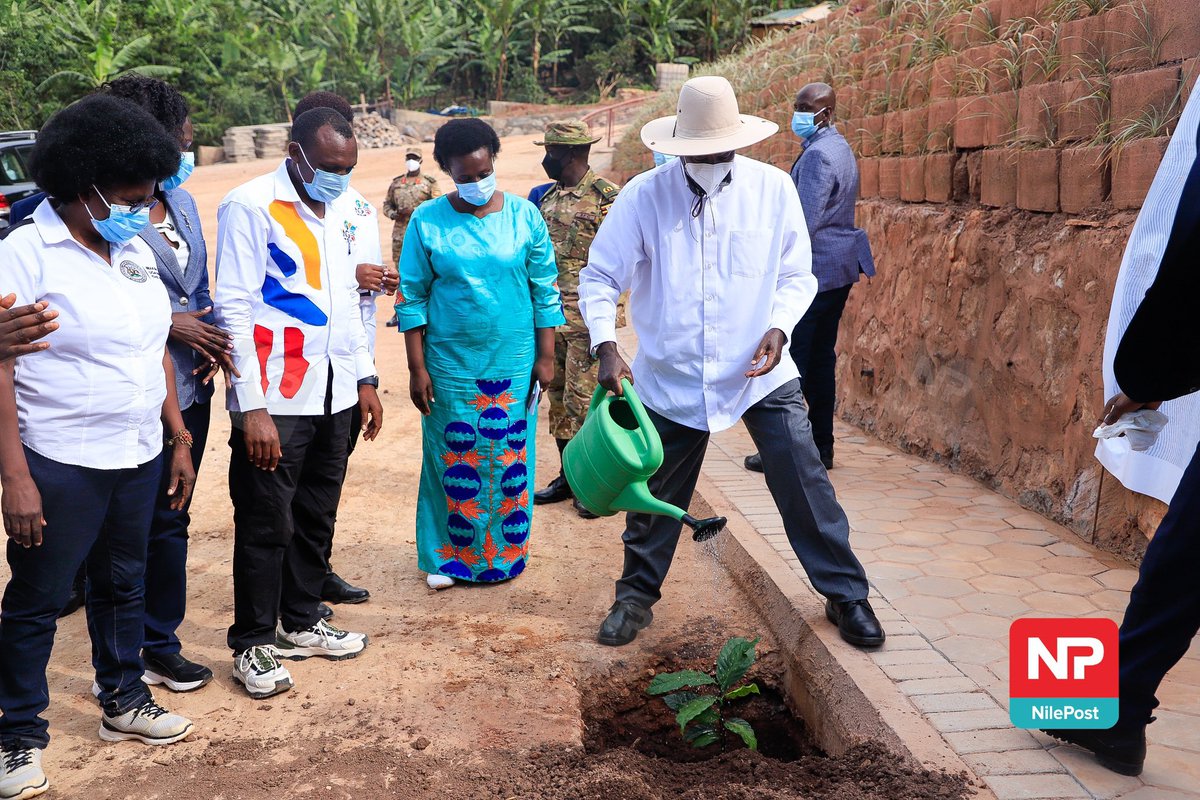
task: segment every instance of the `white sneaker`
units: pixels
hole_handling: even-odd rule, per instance
[[[455,585],[455,581],[452,577],[438,574],[431,573],[427,575],[427,584],[430,589],[439,590],[447,589]]]
[[[365,634],[344,631],[323,620],[319,620],[316,624],[305,630],[294,632],[288,632],[283,629],[281,624],[277,627],[276,646],[279,658],[300,660],[313,656],[318,656],[333,660],[339,660],[356,657],[364,648],[369,640]]]
[[[294,685],[288,670],[279,663],[275,646],[265,645],[250,648],[235,655],[233,677],[235,681],[243,685],[249,695],[255,699],[262,699],[290,690]]]
[[[136,740],[149,745],[165,745],[179,741],[187,737],[193,730],[193,723],[183,716],[172,713],[148,698],[143,704],[115,718],[103,713],[99,734],[102,740],[112,742]]]
[[[43,750],[35,748],[0,750],[0,797],[4,800],[22,800],[40,795],[48,790],[49,784],[41,766]]]

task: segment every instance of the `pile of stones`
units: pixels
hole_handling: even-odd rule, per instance
[[[397,127],[377,113],[373,112],[364,114],[358,114],[354,117],[353,126],[359,148],[371,149],[400,146],[418,141],[411,137],[406,137]]]
[[[278,124],[259,126],[254,129],[254,141],[256,156],[260,159],[278,159],[284,155],[290,136],[290,124],[282,123]]]
[[[235,162],[243,162],[255,160],[257,156],[254,132],[256,126],[240,126],[227,129],[223,137],[223,148],[226,161]]]

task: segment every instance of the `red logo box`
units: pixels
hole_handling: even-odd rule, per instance
[[[1023,618],[1013,622],[1010,628],[1010,698],[1114,698],[1119,696],[1118,647],[1118,625],[1108,618],[1083,618],[1061,619]]]

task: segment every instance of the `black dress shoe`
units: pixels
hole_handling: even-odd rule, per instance
[[[820,460],[827,471],[833,469],[834,466],[832,450],[825,452],[820,452]]]
[[[590,520],[599,518],[598,516],[590,511],[576,498],[573,502],[573,506],[579,517],[586,520]]]
[[[574,497],[573,492],[564,476],[560,474],[548,486],[541,490],[536,491],[534,495],[534,505],[551,504],[561,502]]]
[[[339,603],[355,604],[367,601],[371,595],[368,590],[351,585],[335,573],[331,572],[326,576],[321,599],[329,603],[341,604]]]
[[[334,616],[334,612],[332,608],[325,603],[319,603],[318,608],[321,619],[326,621],[330,619]]]
[[[59,620],[66,617],[77,611],[85,605],[85,592],[82,586],[75,586],[72,590],[67,602],[58,615]]]
[[[744,461],[744,466],[747,470],[760,473],[764,472],[761,456],[759,453],[755,453],[746,457]]]
[[[827,619],[838,627],[841,637],[849,643],[859,647],[879,647],[884,643],[886,636],[867,599],[837,603],[827,600],[825,609]]]
[[[1145,725],[1123,725],[1119,724],[1111,729],[1042,729],[1044,733],[1060,741],[1080,747],[1093,753],[1101,765],[1114,772],[1128,776],[1136,776],[1142,773],[1147,750],[1145,730]]]
[[[610,646],[620,646],[630,643],[636,638],[638,631],[648,626],[654,618],[651,610],[627,601],[617,601],[612,605],[608,616],[599,629],[597,639],[599,643]]]
[[[212,680],[213,676],[211,669],[188,659],[178,653],[167,655],[154,655],[143,651],[144,672],[143,681],[150,685],[164,685],[173,692],[189,692],[200,688]]]

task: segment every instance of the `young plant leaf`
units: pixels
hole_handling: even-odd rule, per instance
[[[712,724],[695,724],[685,732],[684,737],[687,742],[692,743],[697,739],[708,734],[719,735],[718,729]]]
[[[719,706],[715,705],[702,712],[692,721],[697,724],[705,724],[716,725],[720,720],[720,715],[718,710]]]
[[[760,694],[760,689],[756,683],[750,683],[736,688],[728,692],[724,696],[724,700],[731,700],[743,698],[751,694]]]
[[[757,750],[757,739],[754,730],[748,722],[739,718],[734,718],[724,721],[724,727],[739,736],[748,748],[752,750]]]
[[[706,747],[716,743],[719,739],[719,733],[714,729],[710,729],[697,736],[690,742],[693,747],[698,749]]]
[[[681,732],[685,731],[689,723],[717,702],[718,698],[714,696],[703,696],[690,701],[683,706],[677,713],[676,720],[680,726]]]
[[[750,641],[740,637],[732,637],[724,646],[718,656],[716,667],[716,674],[717,682],[723,692],[728,690],[735,684],[743,678],[756,659],[755,647],[760,639]]]
[[[683,670],[677,672],[660,674],[655,676],[650,683],[647,689],[648,694],[655,695],[660,695],[686,688],[692,688],[707,685],[712,685],[716,683],[712,676],[695,670]]]
[[[679,711],[684,704],[701,696],[695,692],[687,691],[681,691],[661,697],[665,704],[673,711]]]

